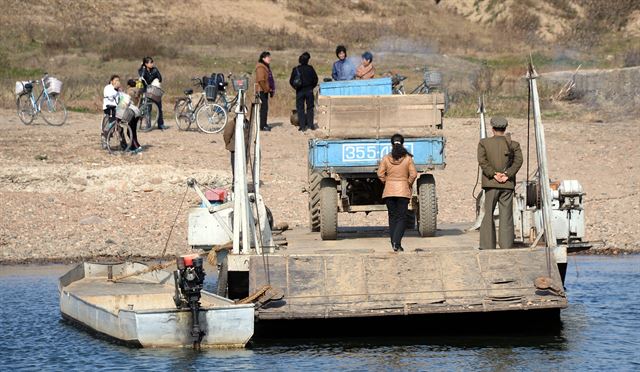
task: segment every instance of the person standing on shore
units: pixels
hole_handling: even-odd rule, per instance
[[[392,146],[391,153],[384,156],[380,163],[377,173],[378,178],[384,184],[384,188],[382,197],[388,209],[389,231],[392,249],[396,252],[400,252],[404,251],[401,242],[406,229],[408,205],[412,195],[412,186],[417,177],[417,173],[413,159],[413,155],[408,152],[404,146],[404,137],[399,134],[394,134],[391,138],[391,142]]]
[[[102,107],[104,115],[109,117],[109,122],[116,120],[116,107],[118,103],[119,91],[121,86],[120,77],[115,74],[110,77],[110,81],[103,89],[103,103]],[[101,139],[101,147],[106,150],[107,147],[107,141],[106,139],[108,126],[102,127]]]
[[[144,85],[144,90],[146,90],[147,86],[153,83],[153,81],[157,79],[161,84],[162,80],[162,77],[157,67],[155,67],[154,60],[150,57],[144,57],[141,65],[138,71],[138,75],[142,78],[142,81]],[[158,107],[158,129],[165,129],[163,116],[162,103],[161,99],[156,102]]]
[[[513,207],[513,196],[516,180],[516,175],[523,163],[523,156],[519,143],[504,134],[509,121],[503,117],[494,117],[490,120],[494,136],[480,140],[477,150],[477,159],[482,172],[482,186],[485,193],[484,216],[480,229],[480,249],[496,249],[496,234],[493,213],[497,203],[499,206],[499,244],[501,249],[508,249],[513,246],[514,238]]]
[[[131,129],[132,135],[132,141],[130,151],[137,153],[142,151],[142,147],[139,143],[137,137],[137,129],[139,117],[134,117],[128,124]],[[126,82],[128,86],[126,92],[131,98],[132,102],[137,106],[140,99],[140,89],[136,87],[136,82],[134,79],[130,79]]]
[[[371,79],[375,77],[375,68],[373,64],[373,54],[368,51],[362,54],[362,62],[358,67],[356,71],[356,79]]]
[[[273,97],[275,93],[275,81],[270,67],[271,55],[269,51],[265,51],[260,54],[258,62],[256,66],[256,88],[259,94],[259,97],[261,101],[260,112],[260,130],[265,131],[270,131],[272,127],[269,127],[267,122],[268,114],[268,99]]]
[[[296,90],[296,107],[299,124],[298,130],[303,132],[309,129],[314,129],[314,98],[313,91],[318,82],[318,77],[314,67],[308,64],[311,57],[308,51],[299,56],[299,65],[293,68],[289,81],[291,86]]]
[[[334,62],[332,69],[332,79],[335,81],[339,81],[352,80],[355,78],[356,70],[355,66],[347,57],[347,50],[345,46],[339,45],[336,49],[336,55],[338,58],[338,60]]]

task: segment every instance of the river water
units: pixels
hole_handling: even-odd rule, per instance
[[[0,371],[19,370],[77,370],[86,371],[99,369],[118,370],[340,370],[478,370],[482,371],[505,370],[605,370],[640,371],[640,256],[616,257],[570,257],[567,281],[570,307],[562,312],[562,329],[543,335],[511,334],[507,336],[487,334],[381,338],[259,340],[240,350],[207,350],[200,352],[188,350],[136,349],[122,346],[97,338],[62,321],[59,313],[57,279],[68,267],[51,265],[47,266],[0,267]]]

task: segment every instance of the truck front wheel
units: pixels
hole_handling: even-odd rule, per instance
[[[322,240],[337,240],[337,193],[336,180],[329,178],[323,178],[320,183],[320,233]]]
[[[437,229],[437,210],[436,187],[433,175],[425,174],[418,181],[418,231],[422,237],[434,237]]]

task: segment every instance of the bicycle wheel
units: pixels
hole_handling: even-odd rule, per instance
[[[34,119],[36,114],[30,98],[30,94],[23,94],[18,97],[16,102],[17,104],[17,113],[19,117],[23,124],[28,125],[32,123]]]
[[[147,132],[152,130],[155,125],[157,125],[157,121],[159,113],[159,111],[156,103],[148,99],[142,106],[142,115],[139,121],[139,130],[143,132]]]
[[[223,130],[227,122],[227,112],[221,105],[208,103],[198,108],[196,112],[196,124],[204,133],[217,133]]]
[[[192,114],[188,106],[188,102],[189,102],[187,98],[179,98],[174,107],[174,111],[176,123],[179,130],[188,130],[191,124],[191,118]]]
[[[109,130],[106,141],[107,143],[107,148],[110,154],[115,154],[115,153],[128,151],[130,149],[132,142],[132,133],[131,129],[128,124],[120,122],[112,126]]]
[[[43,96],[40,102],[40,107],[43,118],[47,124],[54,126],[59,126],[63,125],[66,121],[67,117],[67,111],[61,99],[56,95],[50,95],[47,97]]]

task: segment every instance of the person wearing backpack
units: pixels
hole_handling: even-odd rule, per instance
[[[311,57],[308,52],[304,52],[298,57],[299,65],[293,68],[289,82],[292,88],[296,90],[296,108],[299,122],[299,126],[298,130],[303,132],[309,129],[314,129],[314,96],[313,91],[318,83],[318,77],[314,67],[308,64]]]

